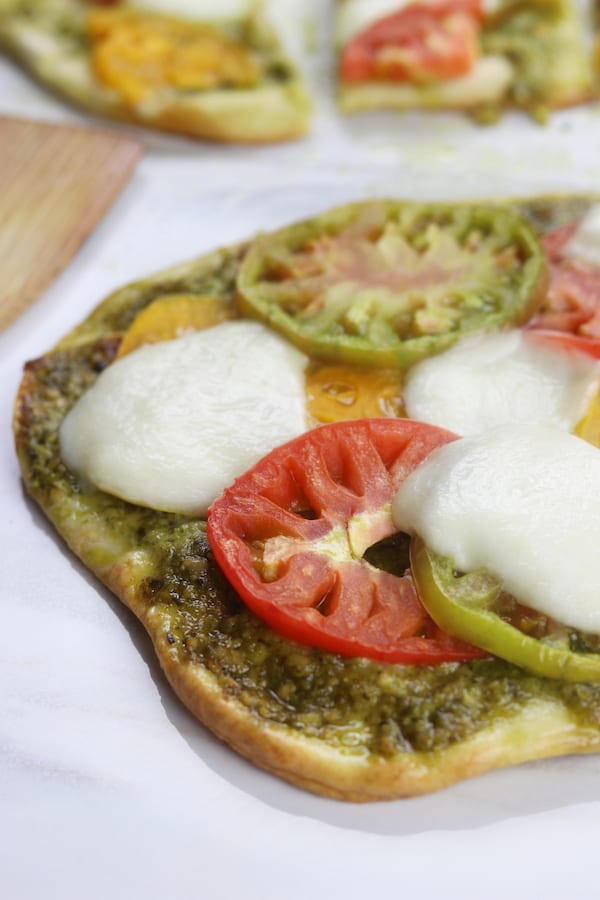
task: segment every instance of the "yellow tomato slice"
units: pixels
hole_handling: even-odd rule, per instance
[[[261,66],[255,54],[238,42],[210,25],[193,23],[158,14],[125,9],[98,9],[90,12],[87,19],[87,34],[92,44],[92,63],[95,74],[103,84],[119,92],[124,101],[134,106],[162,87],[186,90],[201,90],[222,87],[248,87],[256,84],[261,75]]]
[[[234,317],[234,313],[230,306],[220,297],[208,295],[178,294],[166,294],[153,301],[138,314],[124,336],[117,355],[121,357],[143,345],[176,338],[187,332],[207,328]]]
[[[403,414],[402,383],[399,372],[395,370],[360,369],[356,366],[315,366],[308,371],[306,384],[307,408],[309,415],[319,422],[325,423],[367,417],[397,417]]]
[[[576,435],[594,445],[600,448],[600,390],[595,396],[587,410],[583,419],[579,422],[575,431]]]

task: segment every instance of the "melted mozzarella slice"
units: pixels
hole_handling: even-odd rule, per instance
[[[600,633],[600,451],[576,437],[547,427],[510,426],[475,437],[455,441],[434,451],[405,481],[393,500],[393,518],[399,530],[419,534],[430,549],[452,558],[457,569],[466,572],[484,567],[503,581],[506,589],[522,603],[565,624],[593,633]]]
[[[305,431],[304,372],[306,357],[262,324],[248,321],[231,321],[181,338],[143,347],[109,366],[67,415],[60,430],[61,452],[67,465],[98,488],[135,503],[167,511],[201,515],[226,486],[277,445]]]
[[[579,223],[575,231],[563,248],[562,253],[564,257],[580,260],[600,267],[600,204],[592,207]]]
[[[417,364],[408,374],[404,390],[405,408],[411,418],[437,425],[467,436],[499,425],[520,422],[552,425],[567,431],[572,430],[584,415],[598,387],[600,368],[598,362],[587,356],[529,339],[520,330],[510,332],[469,337],[444,353]]]

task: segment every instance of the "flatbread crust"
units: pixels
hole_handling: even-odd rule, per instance
[[[483,122],[493,122],[503,109],[519,107],[528,111],[537,118],[544,118],[548,112],[588,102],[599,97],[599,86],[593,64],[587,25],[573,0],[552,0],[544,11],[544,6],[534,1],[529,4],[544,21],[538,32],[520,34],[518,40],[494,28],[492,16],[486,19],[482,30],[480,66],[466,76],[423,84],[370,81],[338,84],[338,105],[342,112],[353,113],[375,110],[443,110],[470,111]],[[354,0],[337,0],[335,48],[340,55],[344,48],[341,26],[345,6],[349,6]],[[513,2],[516,12],[521,13],[528,4]],[[502,0],[508,8],[512,0]]]
[[[259,10],[250,13],[247,20],[265,53],[277,63],[281,71],[279,79],[264,78],[253,88],[210,89],[192,92],[164,88],[149,100],[134,105],[126,104],[118,92],[102,85],[92,71],[89,43],[85,37],[85,16],[88,9],[84,0],[0,0],[0,48],[5,50],[42,84],[79,107],[100,116],[208,140],[243,143],[277,142],[300,137],[309,129],[310,103],[300,78],[281,48],[275,34]]]
[[[347,659],[300,646],[276,636],[244,607],[216,566],[207,543],[204,521],[138,507],[85,486],[64,466],[59,453],[58,428],[67,411],[116,354],[121,337],[139,311],[159,295],[182,292],[218,296],[234,309],[236,275],[246,248],[242,245],[221,250],[115,292],[49,353],[27,364],[15,404],[14,423],[16,446],[25,486],[72,550],[140,619],[150,636],[164,672],[178,696],[208,728],[255,764],[316,794],[352,801],[382,800],[427,793],[492,769],[538,758],[600,750],[600,685],[568,684],[533,676],[503,661],[491,659],[428,668],[382,664],[363,659]],[[584,197],[519,202],[540,231],[560,226],[581,216],[590,203]]]

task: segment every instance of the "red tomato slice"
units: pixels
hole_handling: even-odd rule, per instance
[[[478,37],[483,13],[481,0],[430,0],[430,2],[416,2],[393,14],[380,19],[353,39],[343,51],[340,64],[340,75],[343,82],[385,81],[398,82],[406,81],[429,82],[462,76],[471,70],[478,54]]]
[[[396,531],[391,516],[391,501],[396,487],[436,447],[456,437],[438,428],[407,420],[364,419],[323,425],[274,450],[227,489],[208,511],[208,535],[212,552],[232,586],[257,616],[286,638],[327,651],[397,663],[426,664],[465,660],[485,655],[481,651],[440,632],[427,615],[416,594],[410,574],[399,577],[371,566],[362,556],[369,547]]]
[[[541,328],[533,327],[525,333],[529,338],[552,344],[566,350],[584,353],[591,356],[596,359],[600,359],[600,340],[592,339],[581,335],[555,330],[546,330]]]
[[[600,268],[586,262],[562,258],[563,248],[576,229],[575,223],[549,233],[543,237],[543,244],[550,260],[550,284],[547,295],[544,301],[529,327],[547,332],[554,331],[571,334],[582,338],[581,344],[574,348],[597,357],[598,351],[595,343],[600,340]]]
[[[541,241],[548,257],[551,262],[558,262],[561,257],[563,248],[573,235],[577,227],[577,222],[575,222],[554,230],[542,236]]]

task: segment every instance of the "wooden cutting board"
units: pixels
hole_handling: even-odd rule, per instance
[[[31,304],[65,266],[116,198],[130,176],[141,154],[142,146],[135,139],[107,131],[76,126],[50,124],[0,116],[0,330],[4,328]]]

